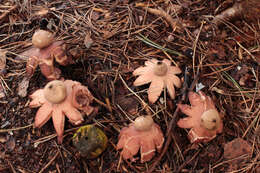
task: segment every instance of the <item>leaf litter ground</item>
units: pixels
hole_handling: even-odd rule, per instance
[[[223,172],[228,171],[245,172],[259,172],[260,152],[259,102],[260,98],[259,81],[260,50],[259,19],[251,16],[236,17],[233,21],[227,19],[216,27],[211,18],[236,4],[232,1],[220,0],[216,1],[202,0],[192,2],[184,0],[175,2],[158,0],[146,2],[125,0],[119,1],[108,0],[104,1],[14,1],[3,0],[0,5],[0,44],[1,54],[0,117],[0,172],[87,172],[148,172]],[[98,159],[92,160],[87,160],[81,157],[72,145],[72,134],[79,128],[69,124],[66,119],[64,141],[62,145],[57,144],[55,132],[51,120],[40,129],[33,129],[32,125],[37,110],[28,108],[29,98],[18,96],[18,87],[25,75],[26,60],[16,57],[31,46],[31,38],[34,31],[40,28],[47,28],[54,31],[59,40],[63,40],[67,43],[68,53],[76,58],[76,64],[63,67],[56,64],[62,70],[62,77],[80,82],[88,87],[96,99],[94,106],[99,106],[99,112],[94,115],[87,117],[82,125],[95,124],[101,128],[107,135],[109,139],[108,147]],[[187,138],[187,131],[179,128],[171,121],[185,116],[176,111],[176,104],[182,99],[183,89],[176,90],[177,97],[172,101],[168,95],[163,94],[157,103],[148,106],[155,112],[154,119],[161,127],[169,142],[161,158],[158,153],[154,159],[146,164],[128,162],[121,159],[119,153],[115,148],[119,130],[128,124],[129,120],[146,113],[143,109],[143,102],[147,102],[147,86],[139,87],[133,87],[134,78],[132,72],[150,58],[167,58],[182,69],[183,73],[179,75],[183,80],[185,85],[190,86],[193,81],[204,86],[202,90],[214,100],[219,111],[224,114],[224,131],[209,143],[197,145],[190,144]],[[237,138],[242,138],[251,146],[250,153],[239,158],[241,164],[237,165],[236,158],[225,159],[224,149],[230,141]],[[27,95],[46,85],[47,81],[38,69],[31,79]]]

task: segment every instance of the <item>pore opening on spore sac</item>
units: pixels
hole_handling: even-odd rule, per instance
[[[158,76],[162,76],[166,75],[167,71],[168,71],[168,67],[167,66],[164,62],[160,61],[158,61],[154,68],[154,74]]]

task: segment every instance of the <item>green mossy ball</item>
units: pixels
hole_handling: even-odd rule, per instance
[[[108,140],[107,137],[103,131],[93,125],[87,125],[80,128],[74,133],[73,138],[73,144],[80,153],[82,157],[84,157],[88,159],[92,159],[96,158],[106,149]]]

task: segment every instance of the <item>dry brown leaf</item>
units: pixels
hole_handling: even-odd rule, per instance
[[[226,144],[225,143],[224,152],[224,158],[227,159],[232,159],[236,158],[245,154],[250,154],[250,153],[252,149],[251,145],[246,141],[241,138],[237,138],[235,139],[230,142]]]
[[[243,163],[247,161],[248,157],[240,157],[243,155],[250,155],[252,148],[252,146],[246,141],[241,138],[236,138],[230,142],[226,144],[225,143],[224,150],[224,158],[228,160],[232,160],[229,163],[229,169],[230,171],[239,169],[242,164]]]
[[[17,88],[18,92],[18,95],[21,97],[26,97],[27,95],[27,90],[29,86],[29,78],[26,77],[24,78],[23,79],[18,85],[18,90]]]

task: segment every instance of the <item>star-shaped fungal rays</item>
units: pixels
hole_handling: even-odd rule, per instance
[[[221,133],[223,128],[223,123],[220,115],[215,107],[214,103],[210,97],[205,95],[201,90],[198,94],[194,92],[189,92],[188,96],[191,106],[190,106],[186,104],[179,104],[178,106],[183,113],[187,115],[188,115],[188,117],[180,119],[177,123],[178,126],[182,128],[189,128],[190,130],[188,134],[188,136],[191,142],[207,142],[211,140],[216,137],[216,134]]]
[[[40,128],[52,117],[53,122],[58,138],[58,142],[62,143],[65,119],[65,114],[69,120],[72,124],[76,125],[80,124],[83,120],[82,114],[79,110],[83,111],[88,115],[93,112],[94,108],[89,105],[93,100],[93,95],[89,92],[88,88],[82,85],[78,82],[70,80],[61,81],[55,80],[48,83],[44,88],[45,89],[40,89],[34,92],[30,97],[32,100],[29,105],[31,108],[40,107],[36,114],[34,125],[35,128]]]
[[[172,99],[176,98],[175,97],[175,90],[174,85],[178,88],[182,87],[181,86],[181,82],[179,78],[175,75],[180,73],[182,73],[181,72],[180,68],[171,65],[171,62],[167,59],[160,61],[156,59],[152,59],[145,62],[145,66],[137,68],[133,73],[133,75],[138,76],[139,76],[134,82],[135,87],[136,86],[140,86],[151,82],[150,86],[148,90],[148,98],[151,103],[154,103],[159,97],[164,87],[165,88],[166,87],[169,94]]]
[[[139,116],[141,117],[136,118],[136,120],[127,127],[125,127],[120,131],[119,140],[117,146],[117,150],[122,149],[121,156],[126,160],[128,159],[135,160],[134,157],[138,152],[140,148],[141,162],[142,163],[151,160],[154,155],[156,150],[159,152],[161,151],[164,141],[164,137],[159,125],[155,124],[151,116]]]
[[[52,80],[59,79],[61,71],[57,68],[54,65],[54,60],[55,58],[56,62],[63,66],[74,63],[71,57],[67,56],[65,50],[65,45],[63,41],[55,41],[52,33],[48,31],[43,30],[39,30],[34,33],[34,34],[32,38],[33,47],[26,51],[21,54],[21,55],[26,57],[28,58],[26,68],[27,76],[30,77],[33,75],[37,67],[39,66],[41,70],[41,72],[48,80]]]

